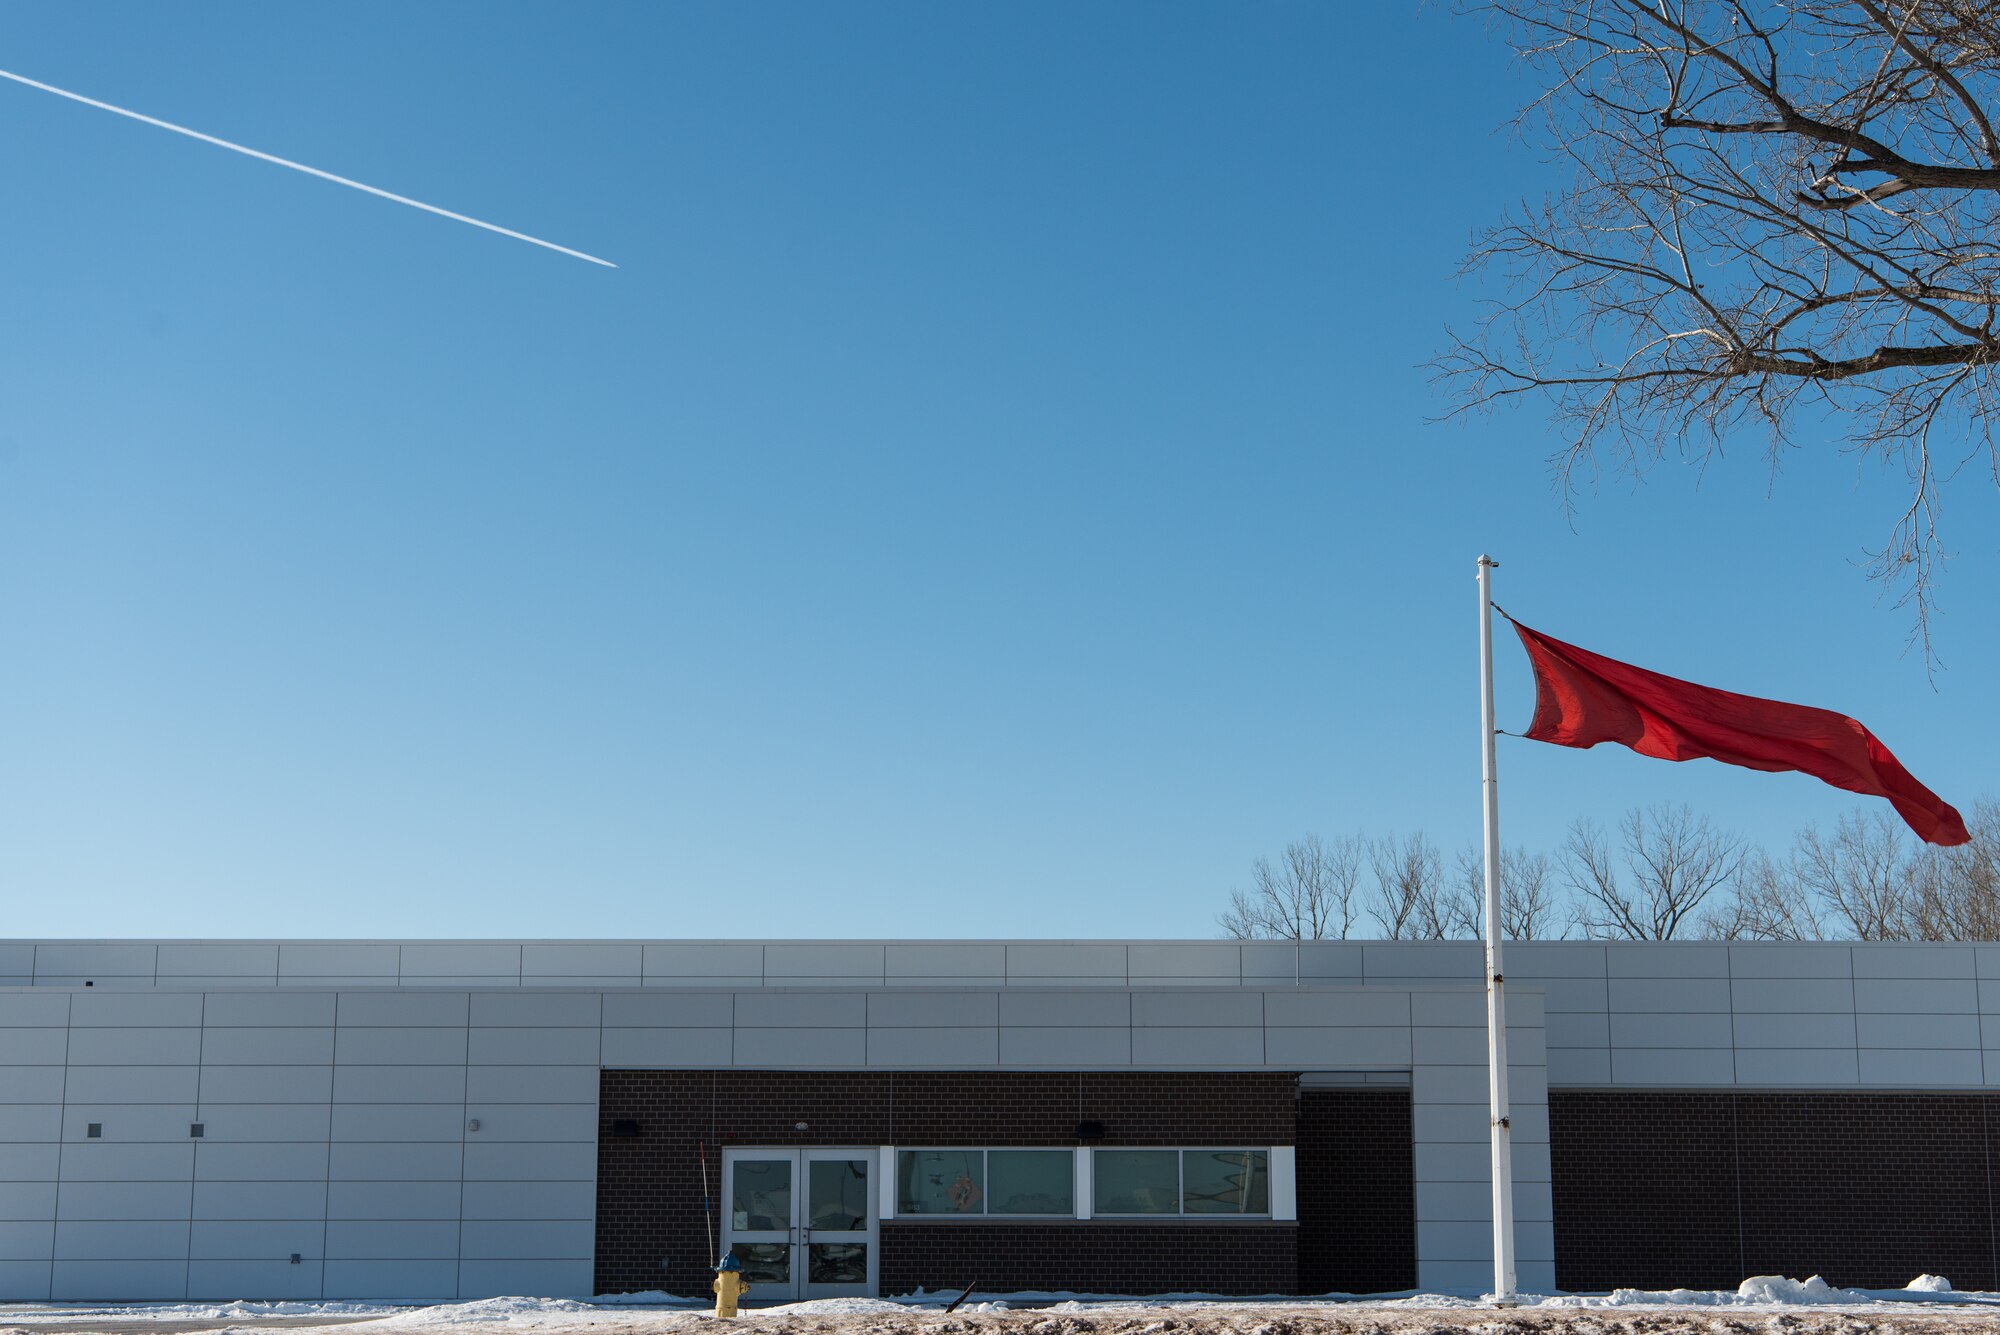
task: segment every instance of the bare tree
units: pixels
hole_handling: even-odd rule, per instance
[[[1952,849],[1916,844],[1888,812],[1861,808],[1839,819],[1830,835],[1809,825],[1780,860],[1679,805],[1629,811],[1609,837],[1587,820],[1576,822],[1557,858],[1522,848],[1506,849],[1502,861],[1502,932],[1514,940],[1554,939],[1578,930],[1598,939],[1861,940],[2000,941],[2000,802],[1984,797],[1967,812],[1972,842]],[[1366,915],[1386,939],[1477,939],[1484,931],[1484,868],[1477,848],[1463,848],[1448,875],[1438,848],[1421,832],[1405,836],[1305,838],[1287,846],[1278,859],[1256,859],[1250,888],[1233,890],[1218,923],[1237,939],[1346,939]]]
[[[1369,844],[1368,854],[1375,881],[1375,896],[1370,912],[1386,939],[1447,939],[1477,934],[1476,918],[1468,916],[1462,893],[1447,889],[1440,852],[1421,831],[1403,838],[1388,835]]]
[[[1696,915],[1710,896],[1733,880],[1743,860],[1744,845],[1738,836],[1715,829],[1705,816],[1697,817],[1687,806],[1663,806],[1628,812],[1621,822],[1617,850],[1589,820],[1575,823],[1563,851],[1563,872],[1579,898],[1579,920],[1588,935],[1598,938],[1668,940],[1700,921]]]
[[[1800,834],[1791,859],[1792,875],[1810,897],[1817,899],[1844,938],[1872,941],[1913,939],[1917,934],[1915,883],[1902,822],[1880,811],[1858,812],[1840,818],[1831,837],[1810,826]]]
[[[1501,930],[1504,937],[1515,940],[1553,939],[1564,935],[1569,922],[1555,884],[1548,855],[1509,847],[1501,852]],[[1461,898],[1469,900],[1475,935],[1484,936],[1484,862],[1482,850],[1475,846],[1460,851],[1457,864]]]
[[[1734,896],[1703,911],[1700,935],[1707,938],[1731,940],[1817,940],[1826,938],[1824,918],[1813,896],[1788,864],[1777,862],[1760,848],[1747,855],[1737,877]]]
[[[1831,835],[1810,826],[1800,833],[1785,861],[1778,862],[1759,850],[1747,856],[1732,900],[1704,916],[1704,930],[1717,937],[1777,940],[1843,939],[1960,941],[2000,939],[2000,806],[1986,799],[1973,808],[1968,824],[1974,837],[1970,844],[1950,849],[1915,844],[1897,819],[1879,810],[1857,810],[1840,818]]]
[[[1926,846],[1918,850],[1909,869],[1913,902],[1911,916],[1917,937],[1928,940],[2000,940],[2000,805],[1987,798],[1974,806],[1967,824],[1973,836],[1971,843],[1949,849]]]
[[[1230,937],[1238,939],[1300,939],[1347,938],[1353,926],[1364,857],[1363,840],[1353,835],[1325,841],[1313,833],[1287,845],[1277,863],[1261,856],[1253,862],[1251,888],[1232,890],[1229,909],[1218,917],[1218,923]]]
[[[1279,860],[1256,859],[1250,888],[1231,891],[1229,907],[1216,920],[1229,936],[1239,939],[1300,939],[1345,938],[1351,933],[1363,907],[1360,892],[1365,873],[1372,873],[1373,885],[1365,910],[1388,939],[1463,939],[1483,935],[1483,878],[1475,862],[1469,873],[1462,859],[1458,876],[1448,878],[1440,850],[1422,832],[1376,839],[1348,836],[1328,841],[1313,835],[1287,846]],[[1505,853],[1503,931],[1518,938],[1550,935],[1559,922],[1546,856],[1515,849]]]
[[[1460,0],[1461,8],[1497,18],[1543,86],[1520,123],[1570,174],[1560,192],[1479,233],[1466,268],[1500,278],[1505,295],[1438,360],[1462,407],[1532,395],[1548,402],[1567,439],[1555,462],[1567,492],[1603,454],[1637,473],[1667,454],[1705,458],[1746,425],[1766,435],[1772,468],[1791,443],[1834,435],[1882,460],[1906,485],[1870,571],[1908,603],[1926,648],[1938,547],[1938,485],[1975,459],[2000,482],[1994,429],[2000,355],[2000,241],[1993,230],[2000,190],[2000,14],[1992,0]]]

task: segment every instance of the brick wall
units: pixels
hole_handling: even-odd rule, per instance
[[[1286,1073],[835,1073],[607,1070],[601,1075],[595,1287],[599,1293],[658,1289],[705,1296],[712,1276],[699,1146],[706,1142],[709,1199],[719,1193],[719,1149],[730,1144],[868,1146],[881,1144],[1072,1145],[1081,1119],[1104,1123],[1103,1145],[1294,1144],[1296,1076]],[[1217,1275],[1199,1286],[1227,1292],[1285,1292],[1297,1283],[1294,1224],[1227,1226],[1105,1224],[883,1224],[880,1275],[883,1290],[977,1281],[1010,1287],[1076,1287],[1144,1292],[1192,1287],[1185,1275]],[[637,1138],[615,1138],[610,1129],[620,1119],[637,1120],[644,1132]],[[1126,1280],[1069,1281],[1098,1269]],[[1228,1256],[1226,1268],[1202,1258]]]
[[[1993,1289],[2000,1281],[1991,1172],[2000,1143],[2000,1097],[1976,1094],[1550,1091],[1557,1284],[1568,1291],[1599,1291],[1614,1286],[1732,1288],[1750,1274],[1821,1275],[1835,1286],[1899,1287],[1924,1270],[1944,1274],[1960,1288]]]
[[[1924,1270],[1945,1275],[1961,1288],[1996,1288],[1988,1123],[2000,1128],[2000,1107],[1988,1096],[1748,1094],[1738,1096],[1738,1143],[1747,1274],[1822,1274],[1831,1283],[1872,1287],[1899,1286]]]
[[[885,1294],[961,1287],[974,1283],[984,1292],[1042,1289],[1125,1294],[1147,1294],[1179,1291],[1243,1295],[1296,1292],[1298,1227],[1285,1223],[1227,1225],[1088,1223],[1069,1224],[930,1225],[883,1222],[880,1285]]]
[[[1736,1177],[1735,1096],[1730,1093],[1550,1090],[1549,1101],[1557,1286],[1570,1291],[1599,1291],[1611,1288],[1734,1287],[1744,1278]]]
[[[1387,1292],[1417,1287],[1417,1273],[1411,1097],[1409,1089],[1342,1088],[1301,1090],[1297,1118],[1298,1292],[1313,1294]]]

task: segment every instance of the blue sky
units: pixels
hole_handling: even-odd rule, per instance
[[[1550,485],[1546,423],[1532,408],[1444,423],[1424,366],[1477,295],[1452,277],[1472,228],[1558,179],[1503,128],[1528,88],[1495,37],[1435,5],[200,4],[0,2],[0,66],[615,260],[605,271],[11,85],[0,93],[0,649],[0,871],[12,935],[1201,936],[1253,857],[1301,834],[1425,830],[1450,849],[1478,835],[1474,557],[1494,552],[1500,602],[1550,634],[1683,677],[1856,713],[1927,783],[1964,807],[1993,783],[1996,497],[1975,479],[1954,492],[1937,684],[1855,562],[1894,520],[1895,478],[1812,441],[1774,479],[1751,438],[1704,471],[1669,463],[1640,485],[1609,476],[1570,522]],[[1813,780],[1502,741],[1503,826],[1510,841],[1552,846],[1570,820],[1673,799],[1773,845],[1854,805]],[[1525,727],[1533,695],[1518,648],[1500,640],[1501,724]]]

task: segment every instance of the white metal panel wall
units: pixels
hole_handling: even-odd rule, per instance
[[[58,1200],[63,1098],[71,995],[66,992],[0,994],[0,1095],[10,1113],[0,1145],[0,1291],[0,1299],[45,1299],[50,1291]],[[18,948],[0,947],[0,962],[12,968],[22,967]]]
[[[728,990],[769,987],[1222,987],[1478,980],[1477,952],[1458,942],[960,941],[794,942],[321,941],[205,942],[31,941],[0,943],[0,985],[199,988],[277,986],[325,990],[362,986],[613,988],[641,986]]]
[[[204,997],[200,993],[87,991],[71,994],[65,1076],[65,1124],[56,1151],[58,1189],[49,1294],[53,1298],[131,1299],[185,1296],[191,1234],[191,1208],[198,1145],[189,1132],[198,1115]],[[88,1135],[92,1122],[102,1127],[101,1138]]]
[[[330,1076],[332,1136],[326,1170],[328,1202],[323,1249],[325,1297],[446,1297],[457,1293],[466,1112],[465,1098],[470,998],[462,992],[340,994]],[[337,959],[315,961],[315,967],[359,967]]]
[[[1412,992],[1412,1108],[1416,1191],[1418,1282],[1421,1288],[1447,1292],[1491,1292],[1493,1275],[1490,1122],[1487,1075],[1484,994],[1462,990]],[[1516,1226],[1516,1274],[1523,1292],[1553,1292],[1555,1283],[1546,1064],[1540,996],[1508,987],[1509,1084]]]
[[[278,1297],[472,1297],[521,1292],[584,1294],[591,1284],[600,995],[551,993],[114,991],[0,991],[0,1297],[29,1300]],[[315,964],[351,968],[366,961],[321,958]]]
[[[2000,1022],[1989,1035],[1985,1015],[2000,1017],[2000,947],[1938,943],[1618,943],[1527,943],[1507,948],[1510,978],[1541,988],[1546,998],[1550,1083],[1556,1086],[1944,1089],[2000,1086]]]
[[[1475,1288],[1486,1281],[1485,1113],[1478,949],[1469,943],[882,942],[878,943],[244,942],[4,942],[0,991],[0,1295],[16,1297],[447,1296],[589,1289],[598,1064],[666,1067],[1409,1070],[1415,1099],[1421,1275],[1426,1286]],[[1520,986],[1514,1050],[1522,1283],[1537,1288],[1548,1258],[1546,1086],[1974,1088],[2000,1084],[2000,1023],[1988,1036],[1984,1016],[2000,1013],[2000,946],[1576,942],[1510,946],[1509,979]]]
[[[327,1178],[332,1135],[331,1068],[335,1048],[337,997],[327,992],[286,993],[224,992],[203,996],[203,1029],[195,1117],[206,1133],[193,1143],[195,1155],[184,1293],[190,1298],[225,1299],[253,1293],[282,1298],[314,1298],[322,1294]],[[248,968],[269,962],[263,955],[231,956],[219,951],[188,949],[175,966],[212,972],[228,967]],[[107,1135],[123,1124],[123,1117],[104,1123]]]
[[[1482,1000],[1473,988],[1329,990],[780,990],[689,992],[378,990],[373,991],[0,991],[0,1054],[9,1060],[0,1148],[0,1243],[0,1281],[14,1298],[453,1297],[590,1291],[599,1063],[647,1066],[1113,1069],[1177,1068],[1413,1070],[1420,1200],[1433,1202],[1420,1221],[1420,1266],[1428,1285],[1477,1288],[1469,1230],[1485,1208],[1465,1187],[1484,1160],[1458,1152],[1484,1124]],[[1517,1156],[1527,1233],[1521,1250],[1524,1283],[1543,1282],[1547,1151],[1539,1007],[1526,992],[1515,1005]],[[314,966],[353,967],[366,961],[317,957]],[[801,958],[800,967],[827,967],[837,956]]]
[[[18,941],[0,943],[0,986],[202,989],[271,986],[325,991],[352,987],[567,988],[608,989],[641,986],[714,992],[757,988],[974,987],[1039,989],[1479,984],[1480,952],[1471,942],[987,941],[770,942],[758,941],[600,942],[542,941]],[[1509,946],[1510,969],[1517,981],[1549,988],[1551,1023],[1556,1083],[1612,1083],[1610,1014],[1731,1014],[1755,1017],[1834,1011],[1857,1019],[1853,1043],[1829,1043],[1826,1030],[1797,1030],[1802,1046],[1851,1048],[1856,1082],[1894,1085],[1909,1075],[1959,1082],[1977,1065],[1985,1082],[1983,1014],[2000,1012],[2000,946],[1870,943],[1757,943],[1531,942]],[[1754,1052],[1791,1050],[1786,1027],[1752,1023],[1732,1045]],[[1897,1040],[1899,1014],[1958,1017],[1921,1036],[1927,1047]],[[1695,1024],[1686,1051],[1712,1052],[1713,1025]],[[1801,1071],[1844,1069],[1844,1063],[1802,1059]],[[1693,987],[1612,987],[1617,979]],[[1982,1059],[1887,1054],[1977,1052]],[[1725,980],[1718,1000],[1699,985],[1701,979]],[[1690,1058],[1681,1068],[1698,1071],[1713,1058]],[[1729,995],[1736,981],[1751,983],[1739,997]]]
[[[585,1294],[591,1291],[594,1223],[598,1072],[603,995],[588,993],[474,993],[467,1066],[466,1125],[480,1124],[466,1135],[460,1250],[459,1294],[466,1297],[521,1293]]]

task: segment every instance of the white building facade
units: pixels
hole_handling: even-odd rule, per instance
[[[770,1293],[871,1292],[1015,1276],[1027,1287],[1136,1291],[1214,1288],[1199,1255],[1229,1254],[1262,1293],[1346,1286],[1477,1292],[1491,1287],[1484,1007],[1476,943],[1337,942],[167,941],[0,941],[0,1297],[16,1300],[464,1297],[704,1286],[714,1246],[754,1259]],[[1845,1118],[1865,1139],[1826,1152],[1868,1158],[1867,1127],[1917,1146],[1949,1174],[1993,1158],[2000,1098],[2000,945],[1560,943],[1510,945],[1507,957],[1519,1278],[1524,1291],[1588,1286],[1621,1256],[1620,1217],[1696,1219],[1666,1262],[1695,1284],[1766,1255],[1814,1257],[1835,1281],[1864,1282],[1905,1261],[1892,1245],[1756,1222],[1742,1202],[1740,1139]],[[1994,1219],[1970,1195],[1873,1222],[1872,1237],[1910,1230],[1911,1248],[1991,1256]],[[1749,1194],[1799,1215],[1826,1163],[1807,1155]],[[1662,1194],[1715,1176],[1692,1211]]]

